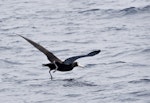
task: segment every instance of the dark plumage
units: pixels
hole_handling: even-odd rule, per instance
[[[58,70],[59,71],[65,72],[66,71],[70,71],[75,67],[79,66],[77,62],[75,62],[76,60],[80,58],[93,56],[101,52],[100,50],[97,50],[89,53],[85,55],[75,56],[69,58],[63,61],[62,61],[58,58],[52,53],[37,43],[27,38],[20,35],[18,36],[20,36],[26,40],[39,50],[46,55],[48,59],[51,63],[45,64],[42,65],[44,66],[48,66],[50,68],[49,72],[52,80],[51,70],[55,70],[54,72]]]

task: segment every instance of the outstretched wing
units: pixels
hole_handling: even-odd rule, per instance
[[[71,64],[76,60],[80,58],[86,57],[93,56],[101,52],[101,50],[98,50],[91,52],[86,55],[83,55],[71,57],[65,60],[63,63],[68,64],[68,65]]]
[[[54,61],[57,62],[63,62],[58,58],[54,55],[54,54],[50,52],[42,46],[35,42],[27,38],[20,35],[18,36],[20,36],[26,40],[39,50],[46,55],[49,61],[53,63]]]

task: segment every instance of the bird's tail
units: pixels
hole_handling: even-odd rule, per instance
[[[50,64],[42,64],[42,66],[48,66]]]

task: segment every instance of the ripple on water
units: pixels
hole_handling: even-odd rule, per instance
[[[138,80],[134,80],[127,82],[130,83],[134,84],[143,83],[147,83],[145,84],[150,83],[150,79],[140,79]]]
[[[78,97],[82,95],[80,94],[68,94],[64,96],[68,97]]]
[[[8,47],[4,46],[0,46],[0,51],[11,50],[13,48],[6,46]]]
[[[80,87],[89,86],[87,87],[97,86],[97,85],[91,82],[91,83],[86,81],[82,81],[74,79],[66,79],[62,80],[62,81],[66,82],[62,85],[65,87]]]
[[[98,64],[88,64],[84,67],[89,68],[96,66]]]
[[[96,9],[91,9],[78,12],[79,13],[88,13],[97,11],[101,10],[99,9],[94,8]]]
[[[128,94],[134,95],[138,97],[149,97],[150,95],[150,91],[144,90],[143,91],[139,91],[131,92]]]
[[[20,63],[17,61],[4,60],[2,60],[1,58],[0,62],[1,61],[7,64],[16,65],[22,65],[24,63]]]
[[[140,52],[142,53],[150,53],[150,49],[145,49]]]

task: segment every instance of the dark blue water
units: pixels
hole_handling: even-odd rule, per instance
[[[150,0],[128,0],[124,1],[118,0],[102,0],[104,1],[96,0],[58,0],[60,1],[52,0],[45,1],[37,0],[0,0],[0,65],[0,101],[3,103],[25,103],[81,103],[150,103],[150,63],[150,19]],[[77,60],[80,64],[85,66],[85,68],[76,68],[72,71],[63,73],[58,71],[53,74],[55,80],[50,80],[49,69],[41,66],[43,63],[47,63],[49,62],[45,56],[27,42],[18,36],[18,34],[29,38],[39,43],[51,51],[62,60],[66,59],[68,57],[76,55],[85,54],[93,50],[99,49],[103,50],[100,54],[90,58],[85,58]]]

